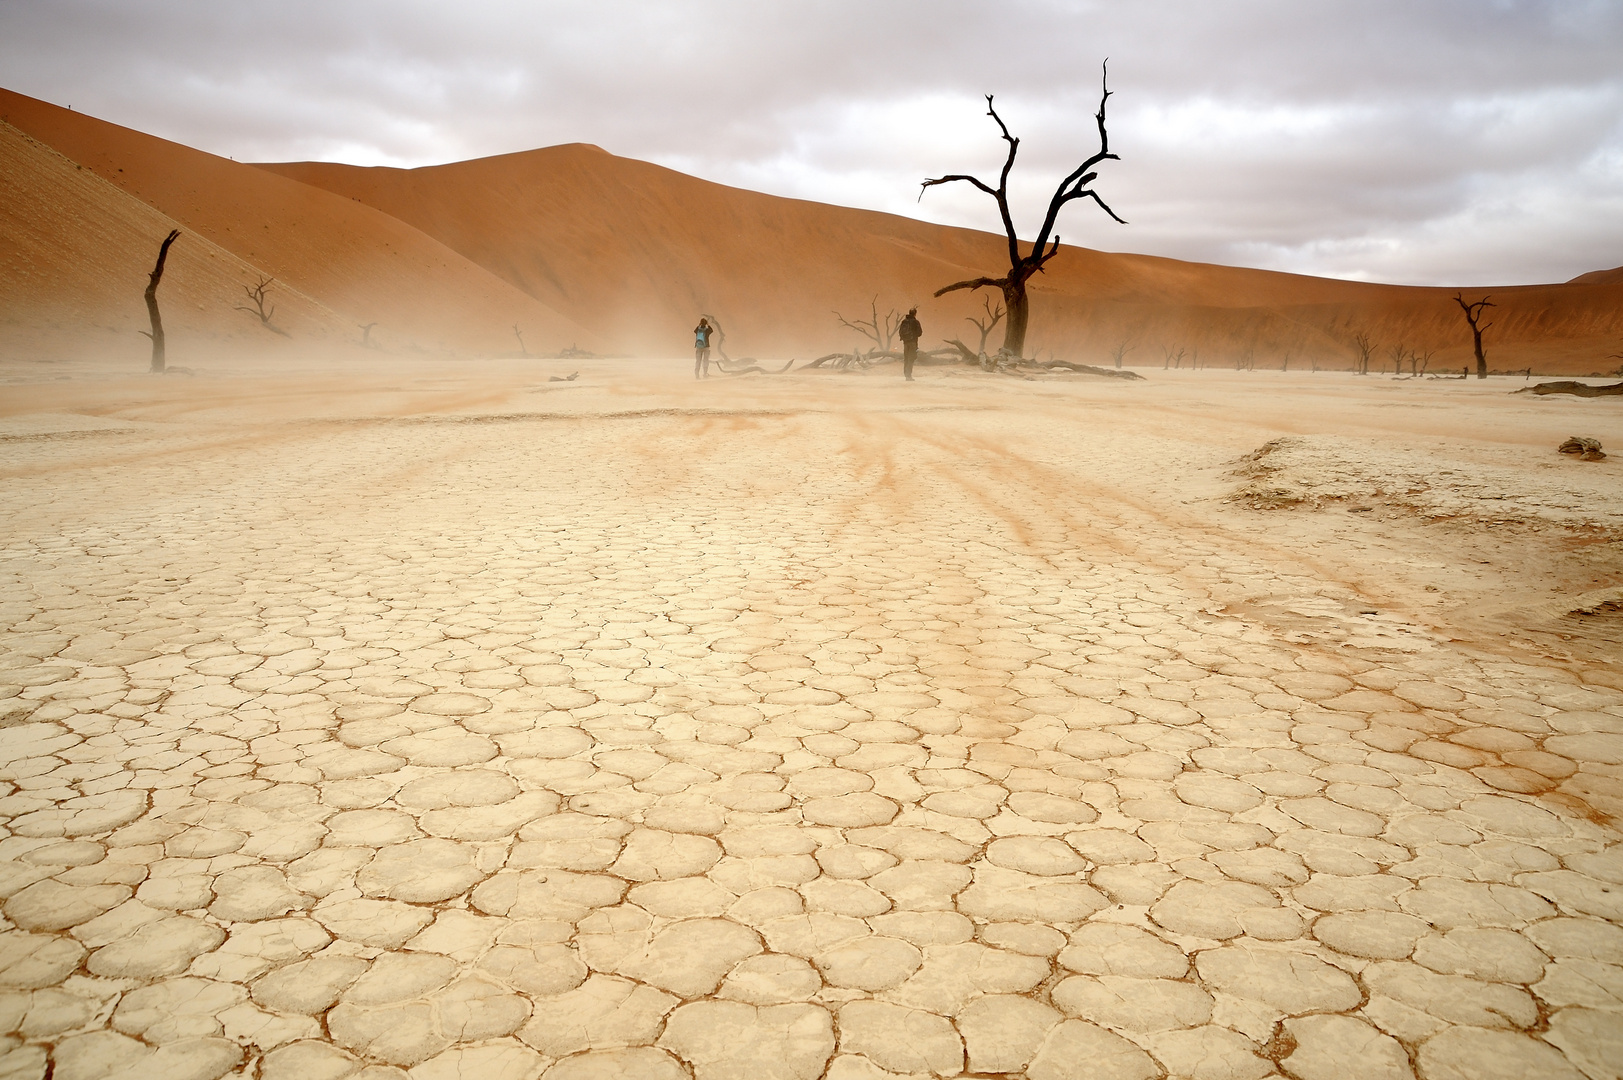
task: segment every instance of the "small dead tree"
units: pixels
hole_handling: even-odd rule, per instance
[[[1404,363],[1411,355],[1406,346],[1399,344],[1388,347],[1387,353],[1394,365],[1394,375],[1401,375]]]
[[[1474,349],[1477,366],[1477,378],[1486,379],[1488,374],[1486,361],[1482,343],[1482,336],[1486,329],[1491,328],[1492,323],[1481,323],[1480,319],[1485,308],[1497,306],[1490,302],[1489,296],[1485,296],[1480,300],[1469,303],[1463,300],[1463,293],[1457,293],[1454,299],[1463,311],[1472,332]]]
[[[1288,368],[1291,357],[1291,350],[1287,349],[1284,354],[1281,369],[1282,372],[1288,371]]]
[[[254,286],[242,286],[248,299],[254,306],[237,305],[236,310],[241,310],[257,317],[264,328],[285,337],[289,335],[271,322],[275,311],[274,304],[267,312],[266,307],[266,298],[270,285],[274,282],[274,278],[261,275]]]
[[[1409,355],[1412,376],[1417,377],[1425,374],[1435,350],[1428,349],[1424,351],[1411,351]]]
[[[515,323],[513,330],[520,346],[521,353],[521,357],[526,358],[530,357],[522,337],[522,332],[519,326]]]
[[[994,305],[992,298],[983,296],[983,304],[985,311],[985,318],[970,316],[965,319],[976,326],[979,332],[979,343],[977,351],[977,356],[984,356],[986,352],[986,341],[989,335],[1006,313],[1001,304]]]
[[[1357,353],[1356,368],[1356,373],[1362,376],[1368,374],[1371,357],[1377,347],[1368,333],[1360,331],[1352,337],[1351,343]]]
[[[1060,238],[1054,231],[1059,213],[1067,202],[1089,197],[1115,221],[1126,224],[1089,185],[1097,176],[1094,168],[1107,160],[1119,160],[1119,156],[1109,151],[1105,111],[1109,95],[1107,66],[1102,81],[1102,95],[1096,121],[1100,148],[1060,182],[1052,196],[1042,225],[1028,251],[1023,254],[1008,202],[1008,178],[1014,164],[1019,145],[993,107],[993,96],[987,94],[988,114],[997,124],[1009,150],[996,188],[968,174],[955,174],[926,179],[921,185],[920,198],[928,187],[956,182],[966,182],[995,199],[1008,242],[1009,271],[1002,277],[981,276],[947,285],[935,292],[936,297],[960,289],[996,288],[1002,291],[1007,317],[1002,352],[1015,357],[1023,356],[1029,320],[1028,280],[1059,252]]]
[[[362,348],[376,348],[377,346],[371,341],[370,336],[371,329],[377,325],[377,321],[366,324],[358,324],[363,333]]]
[[[1171,346],[1162,345],[1162,349],[1164,356],[1164,369],[1176,369],[1181,367],[1181,362],[1187,351],[1182,347],[1177,348],[1175,352]]]
[[[1123,365],[1123,361],[1126,354],[1131,351],[1132,347],[1125,338],[1112,349],[1111,354],[1114,361],[1115,368],[1121,369]]]
[[[172,245],[180,234],[178,230],[171,230],[162,242],[155,266],[149,275],[149,283],[143,296],[148,310],[151,328],[150,332],[140,332],[151,339],[152,349],[149,373],[163,373],[166,368],[164,331],[156,295],[157,289],[164,271],[167,255]]]
[[[894,309],[882,316],[877,312],[877,294],[871,301],[871,314],[868,320],[848,320],[837,311],[832,312],[837,320],[846,327],[856,331],[873,342],[876,350],[887,353],[891,352],[896,330],[903,316]]]

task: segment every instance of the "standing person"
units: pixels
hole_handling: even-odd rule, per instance
[[[694,331],[695,339],[695,379],[708,376],[708,369],[712,328],[705,317],[701,319]]]
[[[897,332],[903,344],[903,368],[906,381],[913,381],[913,369],[917,356],[918,341],[922,335],[922,326],[916,317],[917,307],[910,309],[898,327]]]

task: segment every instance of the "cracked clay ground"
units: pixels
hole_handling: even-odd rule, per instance
[[[572,384],[547,383],[545,365],[387,366],[343,380],[239,370],[153,380],[96,369],[11,373],[0,443],[0,1077],[273,1080],[871,1080],[882,1077],[1608,1079],[1623,1066],[1623,707],[1611,607],[1568,615],[1560,597],[1617,590],[1616,465],[1568,462],[1552,448],[1574,431],[1623,443],[1608,403],[1511,399],[1500,386],[1208,373],[1124,385],[925,373],[920,382],[818,374],[691,384],[682,363],[597,363]],[[1236,462],[1272,438],[1337,439],[1295,444],[1293,461],[1405,459],[1408,476],[1490,467],[1563,489],[1564,520],[1503,508],[1477,522],[1462,494],[1434,521],[1376,485],[1328,505],[1246,506]],[[1544,629],[1479,614],[1520,587]]]

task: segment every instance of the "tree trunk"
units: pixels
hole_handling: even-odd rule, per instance
[[[149,276],[149,282],[144,295],[151,326],[152,353],[149,373],[163,373],[166,367],[164,330],[156,297],[156,292],[162,276],[169,249],[180,233],[173,229],[162,243],[155,267]]]
[[[1477,378],[1484,379],[1488,378],[1488,373],[1484,351],[1482,345],[1482,331],[1473,326],[1474,347],[1477,369]]]
[[[1002,350],[1015,358],[1023,355],[1029,317],[1029,301],[1024,278],[1016,280],[1012,273],[1010,281],[1002,287],[1006,312],[1006,331]]]

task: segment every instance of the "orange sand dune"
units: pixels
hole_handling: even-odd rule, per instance
[[[831,312],[856,316],[877,296],[880,312],[919,303],[929,345],[948,337],[979,338],[964,318],[979,309],[978,295],[930,295],[949,281],[1003,270],[1005,242],[991,234],[729,188],[579,144],[410,170],[309,163],[244,166],[0,90],[0,117],[348,321],[378,321],[385,342],[503,352],[515,349],[510,326],[519,322],[532,349],[564,346],[668,355],[686,350],[689,330],[701,311],[720,317],[732,356],[805,357],[859,343]],[[1430,351],[1433,371],[1470,363],[1470,338],[1449,289],[1366,284],[1068,247],[1033,284],[1032,352],[1103,363],[1123,343],[1131,366],[1158,366],[1179,350],[1207,365],[1350,367],[1353,336],[1366,332],[1378,346],[1375,369],[1391,366],[1390,347]],[[1473,297],[1490,292],[1496,305],[1487,343],[1491,368],[1584,374],[1617,366],[1607,355],[1623,350],[1623,273],[1602,270],[1565,284],[1468,290]]]
[[[20,359],[58,359],[91,346],[128,355],[134,364],[144,363],[151,346],[139,333],[150,326],[142,293],[163,237],[180,223],[6,123],[0,123],[0,183],[7,195],[0,203],[0,339],[6,352]],[[311,298],[277,282],[267,295],[274,325],[290,336],[280,336],[238,308],[249,303],[242,286],[258,282],[263,271],[194,233],[186,233],[171,250],[158,294],[169,339],[168,358],[179,366],[203,358],[225,343],[234,353],[287,351],[296,342],[340,343],[354,337],[351,323]]]
[[[435,351],[515,351],[512,325],[521,324],[532,349],[555,349],[573,343],[592,348],[597,339],[578,325],[404,222],[350,199],[1,89],[0,119],[107,180],[115,187],[66,214],[56,209],[47,190],[0,211],[7,216],[65,217],[64,227],[92,234],[117,213],[111,196],[122,191],[162,213],[186,233],[195,234],[332,310],[355,342],[362,336],[357,324],[377,322],[374,337],[388,347]],[[153,238],[146,266],[132,281],[120,266],[104,288],[128,290],[137,305],[158,241]],[[115,271],[112,264],[91,273]]]
[[[828,312],[852,312],[878,293],[881,310],[920,302],[931,337],[963,335],[977,300],[963,293],[932,301],[933,290],[952,281],[1004,269],[1005,241],[990,234],[729,188],[579,144],[410,170],[304,162],[261,167],[362,201],[410,223],[498,275],[631,348],[654,352],[678,347],[698,311],[715,312],[734,333],[736,349],[783,355],[824,351],[852,340]],[[1225,366],[1250,353],[1260,365],[1277,366],[1292,352],[1298,365],[1348,366],[1353,335],[1367,331],[1384,348],[1396,345],[1434,351],[1434,369],[1470,361],[1470,339],[1450,290],[1367,284],[1067,247],[1034,284],[1033,348],[1098,361],[1122,341],[1130,342],[1129,363],[1161,363],[1165,348],[1182,348]],[[1499,308],[1488,341],[1491,367],[1588,372],[1623,343],[1623,279],[1490,290]]]

